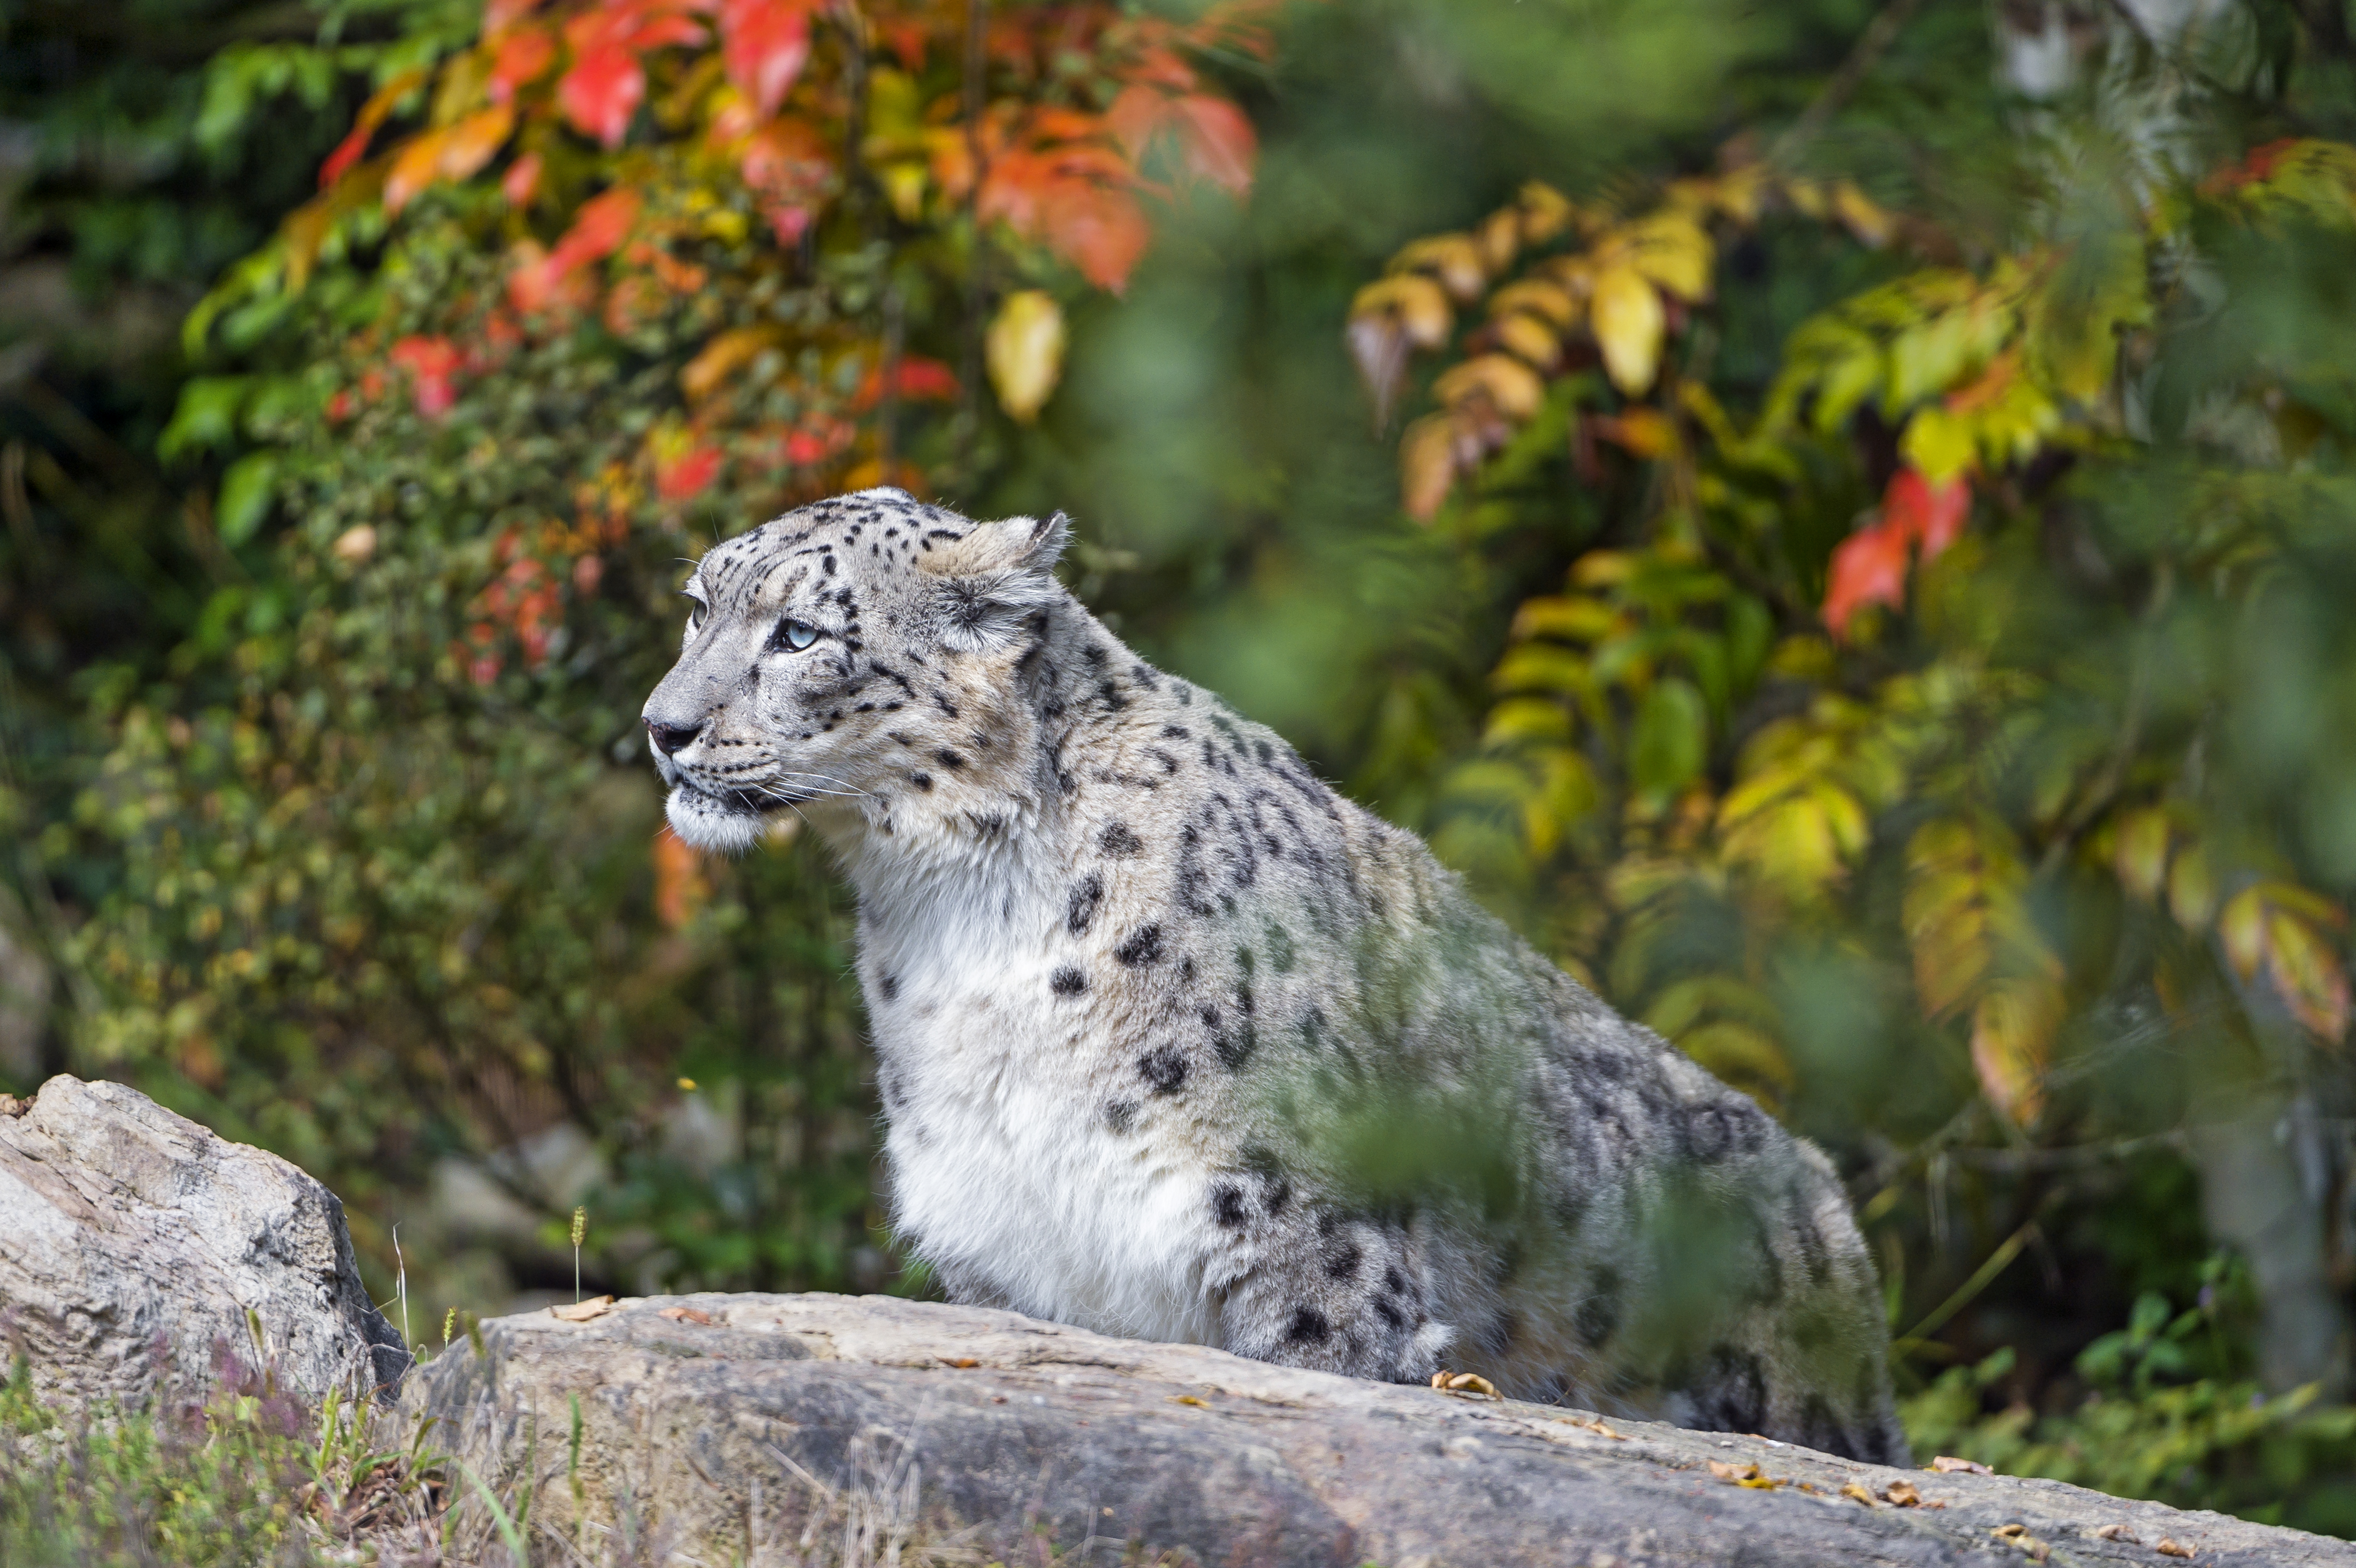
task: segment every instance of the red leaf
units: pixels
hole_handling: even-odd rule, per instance
[[[731,81],[755,105],[762,118],[775,113],[806,65],[811,49],[809,8],[801,0],[723,0],[720,21],[724,65]]]
[[[921,22],[905,20],[883,24],[883,29],[887,44],[906,71],[913,74],[921,72],[926,58],[928,34]]]
[[[799,244],[809,227],[812,215],[809,208],[799,206],[781,205],[768,208],[766,214],[771,225],[773,232],[781,247],[790,249]]]
[[[583,204],[572,226],[549,256],[548,265],[558,275],[612,253],[626,237],[637,215],[641,200],[636,189],[618,186]]]
[[[455,392],[452,379],[463,360],[459,350],[449,339],[436,336],[411,336],[397,341],[391,348],[389,357],[394,364],[409,371],[414,379],[414,403],[421,417],[435,418],[446,412],[455,403]]]
[[[509,102],[516,90],[538,79],[553,61],[556,52],[555,40],[544,32],[533,31],[512,34],[501,43],[486,87],[493,102]]]
[[[1846,636],[1850,620],[1868,603],[1880,603],[1894,606],[1902,603],[1910,539],[1904,526],[1887,519],[1849,535],[1833,552],[1823,614],[1826,625],[1837,635]]]
[[[558,101],[566,118],[584,133],[594,136],[610,149],[620,144],[645,94],[645,76],[636,57],[619,45],[604,44],[581,54],[559,83]]]
[[[534,152],[524,155],[514,163],[502,179],[501,186],[503,194],[510,206],[522,207],[529,203],[536,190],[542,168],[541,154]]]
[[[933,359],[912,356],[901,359],[896,379],[898,396],[910,400],[954,400],[958,395],[959,388],[956,375],[947,365]]]
[[[898,363],[893,383],[895,397],[905,400],[954,400],[958,395],[958,382],[953,371],[940,361],[918,356],[905,356]],[[851,405],[857,411],[864,412],[880,403],[884,387],[884,368],[879,365],[868,369]]]
[[[1177,99],[1173,106],[1182,120],[1189,173],[1212,182],[1240,197],[1251,187],[1258,139],[1249,121],[1236,105],[1225,100],[1205,95],[1190,95]]]
[[[707,447],[692,447],[674,459],[656,464],[656,487],[662,499],[676,501],[688,499],[708,486],[718,473],[722,459],[719,451]]]
[[[1968,478],[1959,475],[1944,485],[1933,485],[1913,467],[1902,467],[1892,476],[1884,496],[1882,510],[1886,525],[1896,528],[1904,537],[1919,543],[1924,562],[1936,558],[1959,538],[1969,518],[1972,493]]]
[[[335,148],[320,168],[319,184],[323,189],[332,185],[365,154],[376,125],[376,122],[363,118]]]
[[[1123,292],[1129,275],[1150,243],[1150,229],[1137,200],[1128,192],[1081,180],[1063,180],[1050,189],[1042,204],[1043,228],[1050,247],[1073,262],[1089,283],[1116,293]]]

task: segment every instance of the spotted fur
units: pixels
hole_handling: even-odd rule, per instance
[[[698,603],[680,661],[646,708],[676,830],[701,848],[742,849],[784,808],[799,809],[836,853],[860,897],[860,966],[878,1059],[894,1224],[955,1297],[1128,1335],[1206,1343],[1269,1360],[1387,1380],[1423,1381],[1440,1368],[1482,1372],[1511,1394],[1785,1438],[1869,1459],[1901,1459],[1875,1272],[1825,1158],[1648,1030],[1622,1019],[1482,911],[1419,841],[1335,795],[1280,737],[1130,652],[1053,579],[1064,518],[977,524],[887,488],[808,507],[711,549],[689,585]],[[1365,1129],[1433,1125],[1488,1163],[1472,1171],[1440,1159],[1405,1189],[1368,1181]]]

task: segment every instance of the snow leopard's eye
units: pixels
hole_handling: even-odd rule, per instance
[[[798,652],[809,648],[819,637],[819,630],[809,624],[787,617],[780,621],[770,640],[771,649]]]
[[[709,607],[707,603],[694,589],[682,590],[682,596],[691,599],[691,607],[685,631],[686,639],[691,641],[699,631],[708,613]]]

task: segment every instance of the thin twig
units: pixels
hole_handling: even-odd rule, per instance
[[[1921,0],[1890,0],[1872,20],[1823,90],[1771,148],[1768,162],[1787,167],[1819,133],[1834,113],[1843,107],[1892,44],[1918,7]]]

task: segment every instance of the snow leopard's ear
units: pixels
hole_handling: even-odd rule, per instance
[[[939,633],[944,645],[962,651],[981,652],[1010,643],[1027,616],[1052,603],[1064,593],[1052,572],[1069,538],[1069,518],[1059,511],[1044,520],[1019,517],[973,525],[962,537],[938,543],[916,558],[919,569],[938,580],[936,596]]]

